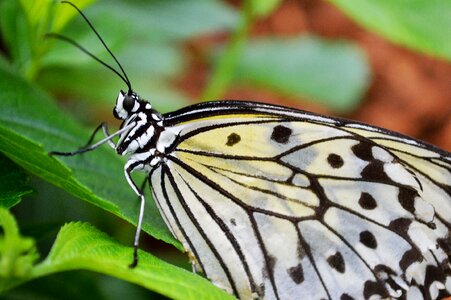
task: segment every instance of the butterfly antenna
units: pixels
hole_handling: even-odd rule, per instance
[[[76,5],[69,1],[61,1],[61,3],[69,4],[78,11],[78,12],[83,18],[108,52],[112,57],[122,72],[123,76],[120,74],[110,66],[105,63],[96,57],[78,44],[74,41],[61,35],[52,33],[50,35],[55,37],[66,41],[72,44],[99,62],[103,65],[114,71],[127,85],[128,89],[128,94],[131,94],[132,90],[131,84],[126,73],[121,65],[115,56],[106,44],[100,35],[89,20],[85,15]]]
[[[126,78],[115,69],[103,61],[87,50],[79,44],[73,40],[65,36],[55,33],[48,33],[44,36],[47,38],[54,38],[65,41],[66,42],[71,44],[98,62],[112,71],[116,74],[126,83],[130,90],[132,88]]]

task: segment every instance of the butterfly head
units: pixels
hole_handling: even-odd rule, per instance
[[[125,92],[121,90],[117,98],[115,108],[113,109],[113,113],[114,117],[121,120],[125,120],[140,109],[142,100],[141,102],[138,96],[135,92],[131,91]]]

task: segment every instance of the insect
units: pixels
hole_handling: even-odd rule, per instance
[[[140,199],[141,205],[134,246],[133,268],[138,264],[137,252],[145,201],[142,191],[129,175],[134,171],[146,171],[156,204],[172,233],[183,244],[196,270],[204,273],[215,284],[241,299],[378,299],[383,298],[434,299],[451,295],[451,154],[426,143],[383,129],[351,121],[318,115],[290,108],[252,102],[224,101],[196,104],[171,113],[161,114],[154,110],[150,103],[134,92],[124,70],[84,14],[70,2],[66,2],[77,9],[119,66],[120,73],[66,37],[54,35],[73,44],[113,71],[126,83],[128,90],[119,92],[113,114],[123,122],[119,130],[111,135],[105,123],[96,128],[86,147],[72,152],[52,152],[53,155],[75,155],[92,150],[107,142],[119,155],[129,157],[124,167],[126,180]],[[93,137],[102,128],[106,138],[92,145]]]

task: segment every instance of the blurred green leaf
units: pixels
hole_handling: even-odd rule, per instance
[[[59,2],[56,2],[56,5],[54,9],[54,14],[53,12],[54,17],[52,25],[50,32],[58,33],[61,32],[64,27],[68,24],[70,20],[78,15],[78,12],[73,8],[70,5]],[[72,0],[71,2],[75,4],[80,10],[84,10],[88,6],[96,0]],[[54,3],[54,1],[50,0],[43,0],[50,2]],[[22,1],[27,2],[27,0]]]
[[[48,44],[44,42],[44,37],[51,29],[56,10],[57,27],[58,31],[62,29],[74,14],[59,9],[54,0],[37,0],[33,1],[25,0],[4,0],[0,5],[0,28],[1,34],[10,55],[11,60],[13,64],[19,72],[29,79],[33,79],[38,72],[41,66],[41,57],[45,54],[48,49]],[[80,0],[76,3],[82,8],[93,0]]]
[[[49,27],[50,23],[52,6],[54,5],[54,1],[50,0],[37,0],[33,1],[23,0],[19,0],[25,13],[28,25],[32,32],[32,36],[35,37],[41,36]]]
[[[19,1],[8,0],[0,2],[0,33],[5,46],[8,50],[9,57],[13,66],[18,70],[23,73],[29,68],[33,55],[32,51],[33,47],[29,38],[30,33],[26,18],[22,7],[21,6]]]
[[[11,65],[10,63],[2,53],[0,53],[0,68],[7,69],[11,71],[15,70],[14,69]]]
[[[128,267],[133,249],[120,244],[87,223],[69,223],[61,229],[49,255],[44,261],[33,268],[29,277],[21,282],[16,281],[5,287],[10,288],[27,280],[33,279],[59,272],[83,269],[102,273],[134,283],[174,299],[234,299],[224,291],[216,287],[207,280],[198,275],[164,262],[145,252],[140,251],[140,263],[134,270]]]
[[[369,68],[362,52],[353,44],[346,42],[327,41],[311,37],[300,37],[287,39],[262,39],[249,42],[240,59],[235,75],[235,80],[237,84],[249,83],[271,88],[283,93],[295,96],[308,97],[340,112],[348,112],[357,106],[369,84]]]
[[[61,44],[57,51],[52,51],[53,64],[49,65],[41,72],[38,83],[57,94],[69,96],[78,101],[82,101],[87,103],[98,102],[112,107],[116,96],[120,89],[126,89],[125,84],[114,74],[84,54],[78,56],[80,51],[76,48],[75,56],[68,55],[75,49],[69,45]],[[178,75],[182,70],[184,62],[180,51],[166,44],[144,43],[136,42],[134,47],[124,49],[119,57],[122,61],[131,62],[126,67],[134,88],[143,98],[152,100],[152,105],[161,111],[167,111],[186,106],[187,102],[186,98],[171,87],[168,81]],[[103,57],[105,53],[99,55],[107,61],[109,57]],[[68,57],[74,57],[73,61],[67,60]]]
[[[73,195],[96,205],[134,224],[136,223],[140,203],[123,178],[123,167],[124,161],[120,158],[110,149],[103,147],[95,151],[74,157],[60,158],[51,157],[47,153],[52,150],[67,151],[76,149],[85,143],[91,134],[67,115],[62,113],[48,96],[19,77],[5,70],[0,69],[0,125],[0,150],[22,167],[51,183],[62,188]],[[164,223],[153,201],[148,197],[143,229],[156,238],[173,244],[180,248],[180,244],[174,239]]]
[[[9,208],[19,203],[22,197],[33,192],[29,184],[29,178],[27,174],[19,167],[4,156],[0,154],[0,207]]]
[[[220,1],[197,0],[193,1],[139,1],[124,2],[116,1],[106,1],[97,3],[83,10],[105,41],[122,63],[136,91],[146,99],[152,98],[154,107],[162,111],[169,111],[187,105],[187,99],[170,87],[170,82],[184,71],[185,59],[181,43],[185,39],[222,30],[228,30],[237,25],[238,15],[234,10]],[[49,41],[53,47],[42,59],[43,69],[38,79],[39,83],[51,91],[91,103],[95,101],[112,104],[111,98],[115,96],[119,89],[124,88],[124,84],[112,73],[73,46],[56,41]],[[64,34],[76,41],[95,55],[117,68],[112,59],[93,33],[81,18],[76,18],[67,28]]]
[[[177,43],[189,38],[222,30],[227,30],[235,27],[238,20],[237,14],[220,1],[207,1],[203,0],[187,1],[161,1],[142,1],[123,2],[115,1],[104,1],[91,6],[83,11],[93,24],[106,43],[121,61],[125,60],[122,56],[124,51],[130,53],[130,63],[123,62],[125,69],[131,73],[129,69],[137,67],[142,70],[144,62],[145,67],[159,66],[164,55],[170,54],[169,59],[163,60],[167,69],[169,61],[175,60],[171,66],[172,69],[181,62],[181,58],[176,58],[175,54],[180,55]],[[114,62],[93,32],[79,16],[67,27],[64,34],[82,45],[95,55],[105,60],[115,67]],[[90,64],[99,65],[94,60],[71,45],[66,45],[58,42],[57,47],[48,53],[43,61],[45,66]],[[167,73],[166,69],[157,68],[157,69]],[[140,54],[135,57],[136,52]]]
[[[1,294],[1,299],[4,300],[34,299],[45,300],[58,300],[62,299],[79,300],[91,299],[102,300],[110,300],[100,291],[96,281],[96,274],[79,271],[77,272],[73,272],[59,273],[31,281],[11,290]],[[133,300],[129,298],[126,300]]]
[[[33,263],[37,260],[39,256],[36,249],[34,240],[30,238],[21,236],[15,219],[6,208],[0,207],[0,228],[2,229],[0,232],[0,292],[11,282],[17,282],[26,279],[32,269]]]
[[[396,43],[436,56],[451,60],[451,40],[450,36],[451,24],[451,1],[447,0],[364,0],[357,1],[348,0],[329,0],[362,25],[380,34],[386,38]]]
[[[254,15],[260,17],[264,17],[272,13],[277,7],[281,2],[281,0],[247,0],[251,2],[252,10]]]
[[[239,19],[238,13],[230,6],[223,1],[217,0],[201,0],[179,1],[156,0],[152,1],[104,1],[90,7],[86,11],[90,19],[94,22],[96,27],[101,26],[105,19],[109,19],[114,21],[120,26],[127,24],[125,32],[128,37],[147,39],[151,38],[155,41],[179,41],[202,35],[235,28]]]
[[[21,231],[24,235],[32,238],[38,241],[49,237],[54,234],[56,234],[61,227],[65,223],[57,222],[49,222],[46,220],[38,220],[41,222],[37,223],[29,224],[27,219],[26,225],[21,225]],[[40,209],[45,210],[46,208],[45,206]],[[18,218],[19,221],[23,221],[21,220]]]
[[[208,83],[203,92],[202,99],[206,100],[215,99],[220,99],[230,84],[233,78],[233,74],[240,56],[247,41],[250,27],[254,18],[252,3],[251,1],[245,1],[242,8],[239,24],[233,33],[223,52],[221,53],[220,58],[215,61],[212,73]]]
[[[167,298],[142,287],[116,278],[101,274],[88,271],[69,271],[71,272],[58,273],[48,276],[36,279],[4,293],[0,296],[2,300],[59,300],[63,299],[78,300],[94,299],[99,300],[162,300]]]

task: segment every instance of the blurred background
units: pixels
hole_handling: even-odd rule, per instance
[[[309,111],[352,119],[400,132],[433,144],[447,151],[451,151],[451,46],[450,42],[451,6],[447,1],[385,1],[308,0],[222,1],[218,0],[160,1],[112,1],[74,0],[87,16],[126,70],[135,90],[161,112],[172,111],[200,101],[228,99],[257,101],[289,106]],[[71,7],[48,0],[36,1],[0,0],[0,63],[13,69],[22,76],[57,99],[59,106],[90,128],[102,121],[118,126],[111,113],[118,91],[127,87],[116,75],[74,47],[59,40],[43,38],[46,32],[57,32],[71,38],[117,70],[115,63],[81,17]],[[69,220],[84,220],[92,223],[125,244],[131,244],[134,227],[104,211],[77,199],[37,177],[30,175],[34,193],[13,209],[22,230],[30,235],[40,227],[39,246],[43,256],[50,247],[59,226]],[[87,295],[102,299],[158,299],[163,297],[136,286],[105,276],[84,272],[73,272],[48,277],[20,287],[4,295],[2,299],[85,299]],[[143,243],[146,250],[168,261],[189,268],[186,257],[173,247],[147,236]],[[53,207],[50,211],[42,207]]]

